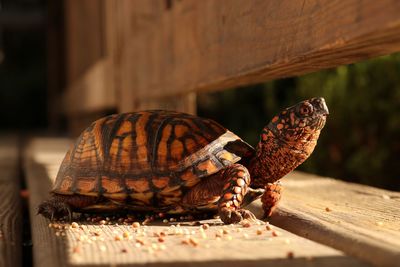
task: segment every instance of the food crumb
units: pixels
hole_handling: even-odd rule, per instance
[[[75,246],[74,248],[73,246],[72,252],[75,253],[80,253],[80,247],[79,246]]]
[[[248,228],[251,227],[251,223],[247,220],[243,220],[242,223],[241,223],[244,228]]]
[[[133,228],[140,228],[140,223],[138,222],[133,222],[132,225]]]
[[[203,224],[202,227],[201,225],[202,229],[206,230],[210,228],[210,225],[206,223],[207,224]]]
[[[271,232],[271,233],[273,237],[276,237],[280,235],[280,233],[274,230]]]
[[[293,259],[294,257],[294,252],[293,251],[289,251],[287,254],[287,258],[289,259]]]

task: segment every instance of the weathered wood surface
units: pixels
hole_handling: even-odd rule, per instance
[[[114,25],[116,40],[121,42],[115,53],[121,74],[122,94],[132,96],[124,100],[134,102],[152,98],[157,99],[189,92],[195,92],[225,88],[289,76],[293,76],[322,69],[350,63],[376,56],[400,51],[400,0],[356,0],[266,1],[262,0],[246,1],[235,0],[227,1],[204,0],[166,1],[117,0],[109,5],[114,5],[118,19]]]
[[[284,190],[281,204],[276,214],[272,217],[271,222],[289,231],[341,250],[349,254],[378,266],[398,266],[400,259],[400,193],[357,184],[347,183],[329,178],[324,178],[302,173],[296,172],[283,179]]]
[[[114,108],[116,104],[116,96],[113,77],[114,78],[113,70],[108,52],[108,40],[110,39],[109,32],[113,30],[107,26],[105,14],[105,1],[89,0],[84,0],[80,1],[65,1],[65,15],[66,67],[66,80],[67,86],[64,97],[64,110],[69,114],[73,114],[89,112],[97,112],[106,109]]]
[[[22,218],[21,214],[20,189],[18,173],[18,151],[17,138],[2,135],[0,138],[0,266],[22,266]]]
[[[129,225],[120,224],[105,225],[101,226],[97,223],[80,223],[80,227],[58,231],[58,237],[54,228],[49,228],[48,221],[41,216],[36,216],[36,206],[47,197],[47,193],[58,169],[60,163],[69,144],[69,140],[34,139],[26,149],[25,165],[27,172],[28,183],[31,195],[30,202],[30,210],[32,218],[32,229],[35,266],[107,266],[114,265],[179,266],[225,266],[233,264],[237,266],[296,266],[300,265],[315,266],[365,266],[365,264],[338,251],[297,236],[277,227],[273,228],[281,234],[274,238],[271,231],[267,231],[263,225],[256,225],[249,228],[243,228],[239,226],[230,226],[212,225],[209,229],[204,231],[207,239],[203,239],[198,226],[183,225],[174,228],[161,223],[157,225],[150,225],[140,229],[146,229],[146,236],[137,232]],[[186,232],[196,231],[190,235],[198,240],[198,246],[181,244]],[[159,243],[152,233],[164,231],[170,234],[165,237],[165,242]],[[139,247],[135,244],[138,237],[143,239],[146,245]],[[230,234],[223,234],[219,241],[215,234],[226,229]],[[262,229],[262,234],[257,236],[256,229]],[[287,258],[289,252],[293,253],[294,259]],[[212,219],[211,224],[218,221]]]

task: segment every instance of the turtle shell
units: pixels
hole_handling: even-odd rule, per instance
[[[75,144],[67,153],[58,172],[53,191],[54,193],[67,195],[76,194],[91,196],[104,196],[110,199],[121,200],[128,198],[135,199],[145,205],[154,204],[156,195],[158,204],[167,205],[179,200],[183,189],[193,187],[204,177],[211,175],[253,153],[253,148],[215,121],[183,113],[157,110],[149,111],[111,115],[98,120],[93,123],[80,135]]]

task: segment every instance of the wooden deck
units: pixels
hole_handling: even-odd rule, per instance
[[[24,162],[30,194],[30,208],[35,266],[108,266],[112,265],[147,266],[223,266],[233,264],[240,266],[296,266],[300,265],[315,266],[395,266],[400,256],[400,218],[399,205],[400,193],[387,191],[360,185],[346,183],[332,179],[294,172],[283,179],[285,189],[282,201],[276,215],[271,218],[272,230],[268,230],[264,221],[246,228],[242,225],[223,226],[218,218],[206,221],[167,222],[157,221],[138,228],[132,228],[132,222],[96,222],[78,221],[74,228],[69,224],[49,226],[49,221],[36,214],[38,204],[46,198],[61,161],[70,144],[70,140],[62,139],[35,138],[31,141],[25,150]],[[256,203],[251,208],[257,215],[261,212],[260,203]],[[201,230],[204,223],[210,224],[209,229]],[[159,236],[165,234],[159,241]]]
[[[18,172],[18,152],[17,139],[11,136],[0,136],[0,218],[0,266],[21,266],[22,246],[22,217],[20,195],[20,186]]]

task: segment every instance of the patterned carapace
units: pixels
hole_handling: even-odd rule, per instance
[[[273,183],[302,163],[310,154],[315,146],[320,131],[324,125],[328,111],[323,98],[314,98],[300,103],[285,110],[274,118],[262,131],[260,142],[255,149],[231,132],[212,120],[177,112],[157,110],[113,115],[98,120],[88,127],[80,136],[73,147],[68,151],[58,173],[52,193],[52,198],[39,205],[39,213],[51,219],[70,215],[72,211],[82,212],[131,210],[176,213],[200,212],[204,210],[216,210],[225,223],[239,222],[242,218],[255,218],[252,214],[240,207],[263,195],[264,209],[268,215],[280,197],[268,197],[277,186]]]

